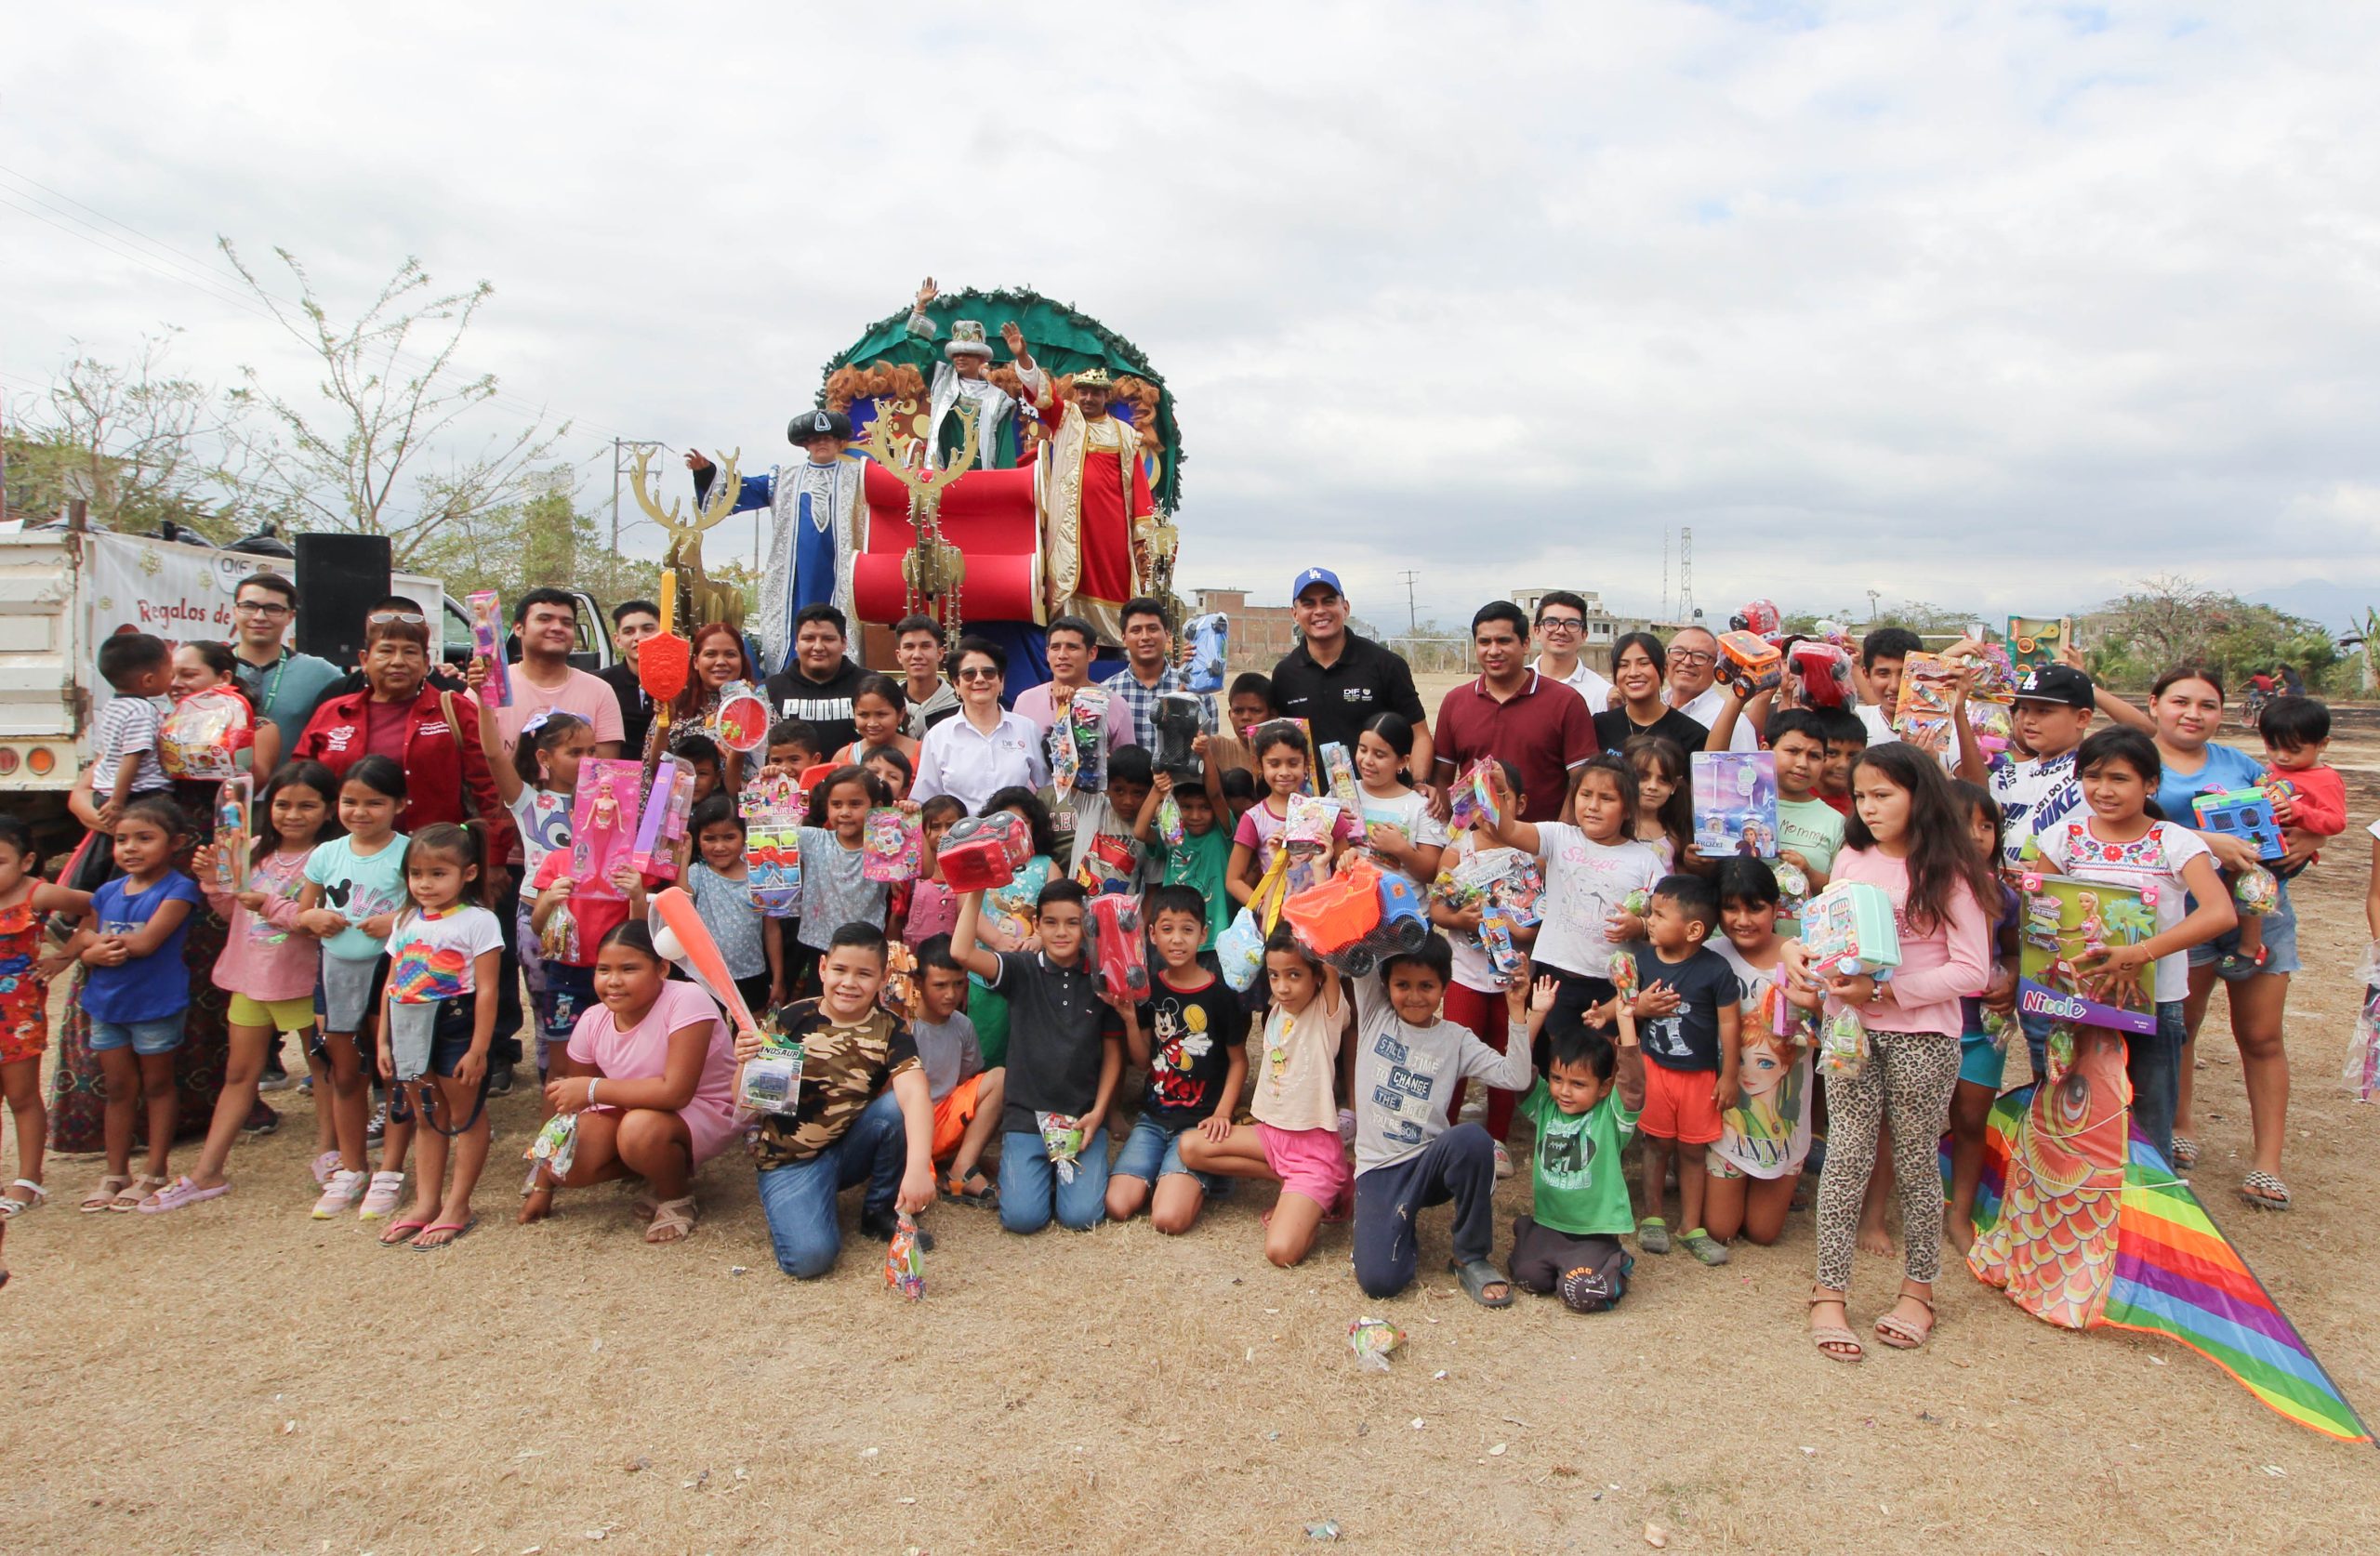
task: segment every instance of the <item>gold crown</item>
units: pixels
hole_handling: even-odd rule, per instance
[[[1075,388],[1111,388],[1113,380],[1104,366],[1094,365],[1075,375],[1072,381]]]

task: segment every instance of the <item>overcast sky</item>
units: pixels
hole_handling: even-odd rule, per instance
[[[785,419],[815,393],[821,365],[932,273],[947,288],[1029,284],[1138,342],[1178,395],[1185,444],[1182,580],[1279,594],[1301,565],[1335,565],[1365,614],[1402,621],[1405,568],[1421,569],[1420,609],[1451,618],[1510,588],[1567,583],[1646,611],[1660,599],[1664,532],[1693,528],[1695,600],[1716,615],[1759,593],[1795,610],[1910,597],[1997,612],[2080,608],[2161,567],[2255,593],[2310,580],[2380,587],[2380,8],[2330,4],[2029,6],[1723,4],[962,8],[810,5],[328,7],[250,3],[238,7],[48,6],[15,16],[0,128],[0,385],[18,404],[73,349],[128,357],[143,329],[181,324],[177,366],[224,382],[245,362],[302,390],[304,364],[223,284],[217,233],[258,260],[285,245],[350,309],[409,253],[443,282],[497,286],[465,353],[517,402],[575,418],[589,500],[607,504],[614,432],[782,458]]]

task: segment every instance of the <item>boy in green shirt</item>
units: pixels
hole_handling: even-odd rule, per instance
[[[1623,1023],[1620,1047],[1583,1023],[1570,1023],[1554,1033],[1548,1068],[1522,1101],[1518,1111],[1535,1123],[1532,1214],[1516,1218],[1510,1266],[1514,1283],[1540,1295],[1558,1292],[1567,1305],[1582,1313],[1606,1311],[1622,1298],[1633,1261],[1617,1239],[1636,1228],[1623,1172],[1623,1141],[1635,1126],[1645,1093],[1644,1062],[1631,1023]],[[1558,981],[1540,978],[1532,989],[1530,1024],[1532,1041],[1554,1007]]]
[[[1192,784],[1175,787],[1171,771],[1157,771],[1140,808],[1131,832],[1134,838],[1163,863],[1162,885],[1187,885],[1199,892],[1205,903],[1206,930],[1199,950],[1211,949],[1217,936],[1230,926],[1236,908],[1225,885],[1232,845],[1229,830],[1218,824],[1217,809],[1208,789]],[[1178,845],[1169,844],[1157,834],[1154,820],[1165,796],[1172,795],[1181,813],[1183,837]]]

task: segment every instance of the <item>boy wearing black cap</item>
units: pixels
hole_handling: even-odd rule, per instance
[[[2015,868],[2034,853],[2033,836],[2061,823],[2083,802],[2075,770],[2075,753],[2092,719],[2096,703],[2093,684],[2086,673],[2064,663],[2029,666],[2017,683],[2011,718],[2015,733],[2032,756],[1992,770],[1987,765],[1963,705],[1952,716],[1960,748],[1959,776],[1986,785],[2002,810],[2003,824],[2003,864]]]

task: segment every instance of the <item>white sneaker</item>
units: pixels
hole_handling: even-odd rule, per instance
[[[329,1220],[352,1207],[365,1190],[365,1175],[359,1171],[341,1169],[333,1173],[325,1184],[323,1193],[311,1210],[312,1219]]]
[[[1500,1180],[1511,1178],[1514,1170],[1514,1165],[1505,1144],[1501,1141],[1494,1141],[1495,1177]]]

